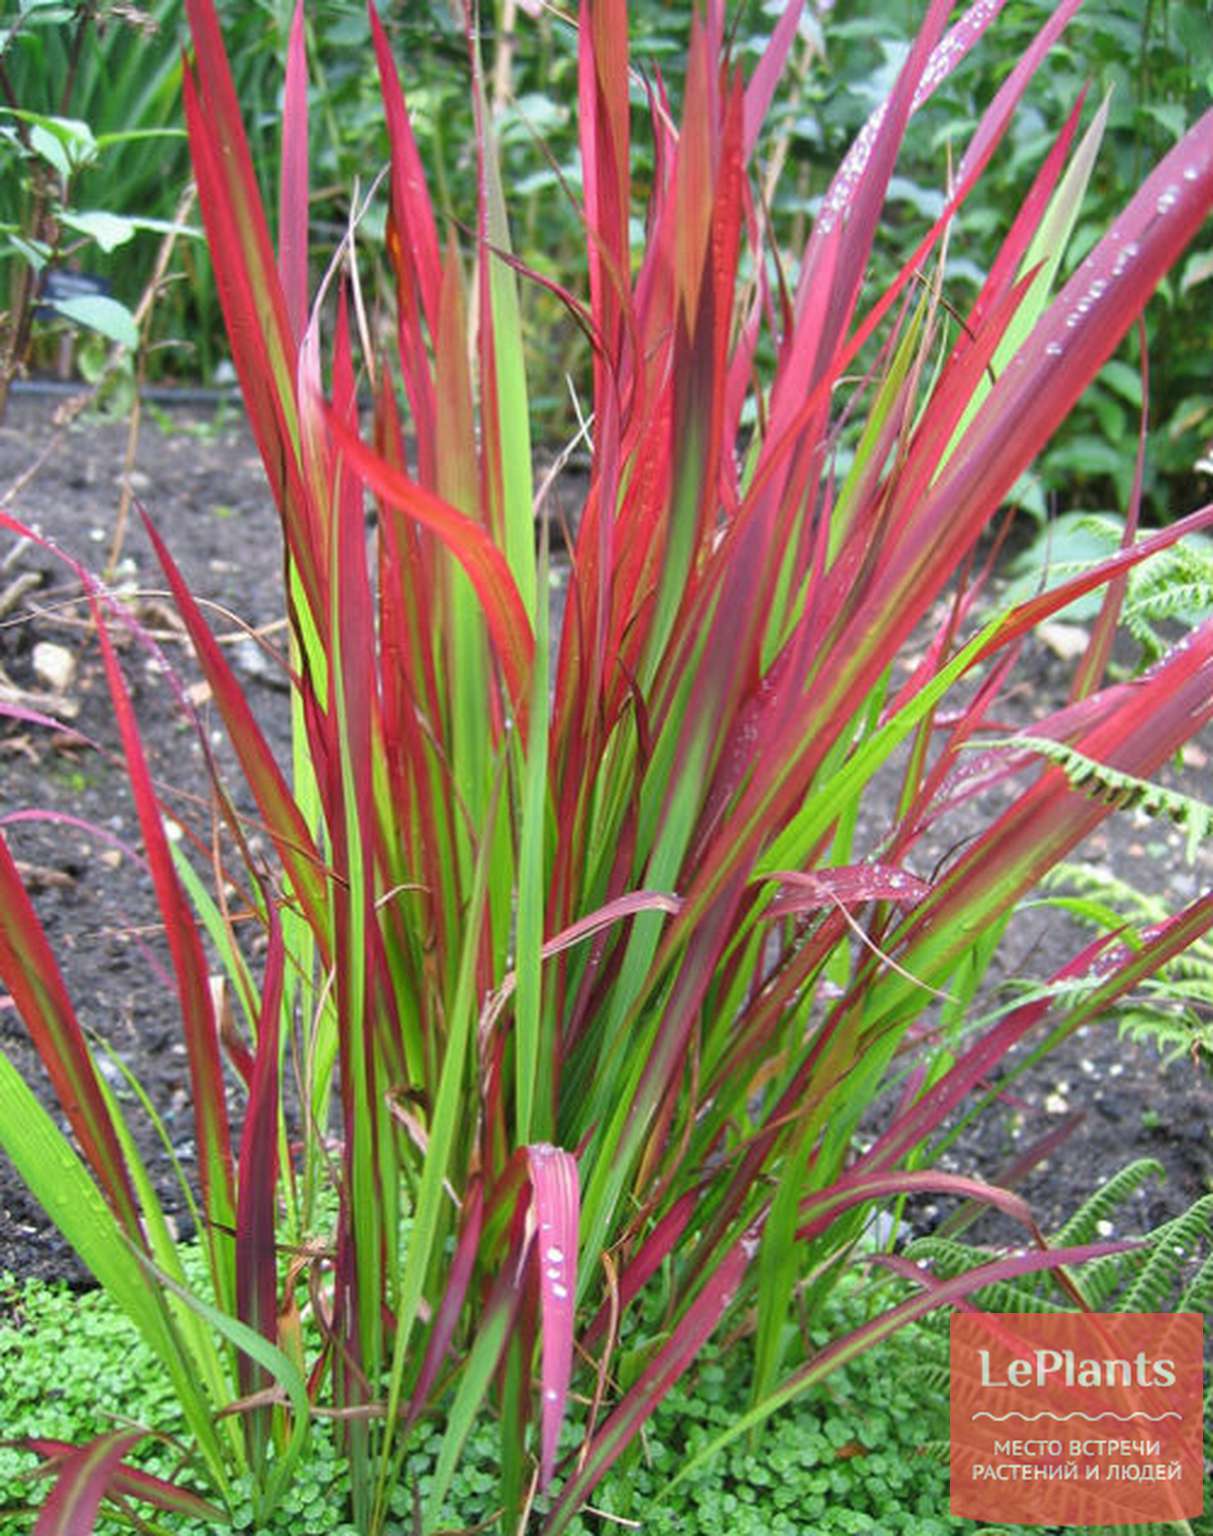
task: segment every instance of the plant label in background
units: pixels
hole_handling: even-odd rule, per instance
[[[951,1317],[950,1340],[951,1514],[976,1520],[1041,1525],[1132,1524],[1186,1519],[1203,1512],[1203,1320],[1200,1314],[992,1314],[969,1312]]]

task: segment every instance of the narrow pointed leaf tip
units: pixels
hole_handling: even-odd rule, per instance
[[[551,1482],[572,1369],[573,1343],[579,1231],[579,1180],[576,1159],[566,1151],[544,1143],[528,1147],[527,1153],[532,1189],[532,1212],[540,1285],[542,1336],[541,1395],[541,1489]]]
[[[40,1513],[33,1536],[91,1536],[100,1506],[125,1455],[144,1438],[144,1431],[128,1430],[109,1433],[83,1446],[71,1449],[62,1461],[58,1478]]]
[[[109,1491],[119,1496],[135,1498],[160,1510],[184,1514],[222,1528],[227,1523],[227,1516],[221,1508],[194,1492],[137,1468],[120,1463],[111,1477]],[[30,1436],[16,1442],[3,1442],[4,1445],[18,1445],[44,1458],[44,1471],[51,1475],[84,1449],[71,1443],[44,1437]]]

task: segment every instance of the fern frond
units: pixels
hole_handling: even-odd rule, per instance
[[[947,1365],[933,1365],[921,1364],[903,1369],[902,1375],[914,1383],[925,1395],[942,1397],[948,1394],[951,1383],[951,1374]]]
[[[1213,1246],[1213,1193],[1198,1199],[1187,1211],[1145,1234],[1139,1247],[1088,1262],[1080,1267],[1076,1276],[1090,1305],[1097,1311],[1136,1312],[1168,1312],[1177,1280],[1194,1255]],[[1050,1240],[1056,1246],[1080,1246],[1098,1235],[1099,1225],[1123,1209],[1149,1177],[1163,1177],[1162,1165],[1145,1157],[1127,1165],[1090,1196]],[[949,1314],[937,1311],[914,1325],[920,1360],[912,1369],[926,1392],[943,1395],[948,1380],[944,1364]],[[972,1301],[987,1310],[997,1312],[1069,1311],[1040,1293],[1051,1277],[1038,1273],[973,1293]],[[973,1248],[954,1240],[929,1236],[915,1240],[905,1250],[906,1256],[920,1263],[928,1260],[939,1279],[963,1273],[995,1257],[992,1250]],[[1184,1282],[1174,1310],[1209,1314],[1213,1307],[1213,1253],[1208,1251],[1194,1274]],[[1204,1519],[1193,1526],[1170,1524],[1074,1528],[1091,1536],[1133,1536],[1153,1532],[1168,1536],[1187,1529],[1212,1536]],[[1213,1389],[1205,1398],[1205,1456],[1213,1464]],[[997,1527],[985,1527],[973,1536],[1005,1536]]]
[[[1081,1267],[1080,1281],[1087,1299],[1097,1311],[1168,1311],[1177,1281],[1194,1256],[1213,1241],[1213,1193],[1199,1198],[1188,1210],[1144,1235],[1139,1247],[1093,1260]],[[1092,1243],[1149,1179],[1165,1177],[1163,1166],[1156,1159],[1142,1158],[1126,1165],[1090,1196],[1049,1240],[1057,1248]],[[1070,1310],[1068,1302],[1058,1298],[1051,1275],[1043,1273],[989,1286],[973,1294],[972,1300],[986,1311],[1054,1313]],[[904,1256],[916,1263],[929,1263],[937,1279],[952,1279],[994,1258],[994,1250],[974,1247],[952,1239],[927,1236],[908,1244]],[[1209,1311],[1213,1304],[1213,1257],[1211,1253],[1182,1290],[1177,1310]],[[924,1338],[940,1338],[947,1330],[947,1314],[941,1313],[924,1320],[919,1329]],[[928,1351],[920,1367],[927,1374],[941,1362]]]
[[[1190,627],[1202,619],[1213,605],[1213,551],[1205,540],[1193,540],[1164,552],[1131,572],[1121,621],[1143,648],[1143,661],[1152,662],[1164,654],[1168,643],[1154,628],[1155,624],[1180,622]]]
[[[1123,526],[1119,518],[1107,512],[1080,512],[1075,515],[1074,525],[1081,530],[1091,534],[1106,544],[1110,550],[1119,545],[1123,532]]]
[[[1205,1019],[1191,1009],[1177,1009],[1177,1000],[1161,990],[1155,1003],[1144,1002],[1132,1008],[1119,1022],[1121,1034],[1135,1042],[1148,1042],[1161,1054],[1164,1067],[1196,1050],[1213,1057],[1213,1016]],[[1209,995],[1206,991],[1202,1000],[1207,1009]]]
[[[949,1280],[976,1267],[987,1258],[986,1251],[953,1239],[933,1236],[927,1236],[913,1240],[905,1249],[905,1257],[917,1264],[929,1264],[934,1275],[940,1280]]]
[[[1134,1312],[1164,1311],[1170,1302],[1182,1267],[1201,1246],[1213,1239],[1213,1195],[1205,1195],[1180,1216],[1151,1233],[1150,1255],[1138,1276],[1123,1296],[1119,1310]]]
[[[1143,1267],[1149,1255],[1148,1243],[1134,1249],[1106,1255],[1083,1266],[1081,1280],[1084,1295],[1093,1309],[1099,1311],[1114,1311],[1120,1309],[1114,1304],[1115,1298]]]
[[[1041,882],[1042,888],[1072,891],[1078,895],[1096,900],[1114,908],[1126,918],[1145,926],[1162,921],[1169,915],[1165,902],[1159,897],[1143,891],[1102,865],[1061,861],[1046,873]]]
[[[1169,819],[1186,834],[1186,859],[1192,864],[1200,843],[1213,835],[1213,807],[1196,798],[1120,771],[1089,757],[1066,744],[1046,738],[1023,734],[984,743],[985,748],[1001,746],[1016,750],[1033,752],[1062,769],[1074,790],[1113,809],[1139,811],[1153,819]]]
[[[1073,1310],[1072,1302],[1057,1289],[1057,1282],[1050,1277],[1037,1282],[1036,1287],[1020,1282],[1009,1281],[999,1282],[972,1293],[971,1300],[984,1311],[995,1313],[1019,1312],[1046,1315],[1066,1313]]]
[[[1143,649],[1143,659],[1150,662],[1160,659],[1167,649],[1166,642],[1153,627],[1156,622],[1181,620],[1194,612],[1213,606],[1213,576],[1202,576],[1195,579],[1173,580],[1155,592],[1139,593],[1127,600],[1122,611],[1122,621]]]
[[[1213,1252],[1202,1263],[1194,1276],[1185,1287],[1178,1302],[1178,1310],[1184,1311],[1208,1313],[1213,1310]]]
[[[1159,1161],[1149,1158],[1140,1158],[1122,1168],[1088,1198],[1051,1239],[1054,1245],[1060,1247],[1085,1245],[1096,1239],[1100,1222],[1109,1220],[1118,1207],[1124,1206],[1149,1178],[1165,1179],[1165,1170]]]
[[[1162,1054],[1164,1065],[1195,1050],[1213,1053],[1213,943],[1207,935],[1196,940],[1187,950],[1171,958],[1154,977],[1141,981],[1136,995],[1117,1012],[1121,1034],[1133,1040],[1147,1040]],[[1131,944],[1143,940],[1147,930],[1165,922],[1169,915],[1165,901],[1138,890],[1103,867],[1062,863],[1043,880],[1044,887],[1073,894],[1046,897],[1039,904],[1060,907],[1078,921],[1103,932],[1120,932],[1122,940]],[[1089,985],[1089,978],[1078,978],[1072,985],[1080,995]]]
[[[1193,999],[1207,1001],[1213,998],[1213,947],[1206,940],[1192,945],[1190,951],[1181,952],[1170,964],[1171,974],[1190,980],[1203,988],[1203,994],[1197,993]]]

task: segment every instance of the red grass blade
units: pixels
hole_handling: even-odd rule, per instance
[[[279,1073],[279,1017],[282,1005],[285,956],[280,922],[271,897],[268,903],[269,937],[252,1075],[240,1149],[236,1236],[236,1296],[238,1317],[274,1345],[277,1341],[277,1306],[276,1213],[278,1194]],[[248,1397],[272,1384],[271,1375],[242,1351],[238,1358],[241,1392]],[[268,1429],[268,1414],[257,1410],[247,1420],[254,1443],[256,1461],[263,1457]]]
[[[679,1241],[689,1224],[700,1196],[698,1190],[689,1190],[675,1202],[644,1240],[639,1251],[619,1277],[619,1309],[621,1314],[661,1265],[677,1248]],[[583,1336],[583,1345],[590,1347],[606,1328],[610,1318],[609,1297],[602,1305]]]
[[[455,1252],[426,1346],[426,1354],[414,1388],[405,1421],[407,1425],[412,1424],[424,1408],[439,1371],[450,1348],[473,1274],[484,1223],[484,1204],[483,1183],[478,1175],[473,1175],[461,1203],[461,1223]]]
[[[326,967],[331,951],[323,860],[248,703],[247,698],[167,548],[151,520],[144,513],[144,525],[173,594],[175,602],[248,783],[283,864],[290,873],[292,885],[319,942]]]
[[[614,1464],[706,1343],[738,1290],[758,1242],[745,1239],[735,1244],[718,1264],[672,1334],[598,1432],[582,1465],[564,1486],[542,1529],[551,1536],[562,1530],[607,1471]]]
[[[139,1469],[121,1464],[111,1473],[109,1489],[115,1496],[133,1498],[170,1513],[180,1513],[194,1518],[211,1522],[217,1526],[225,1524],[228,1518],[226,1512],[195,1493]],[[27,1437],[19,1442],[7,1442],[22,1446],[43,1457],[52,1471],[81,1449],[71,1443],[42,1437]]]
[[[881,900],[909,906],[925,897],[930,889],[928,883],[902,867],[875,863],[838,868],[825,868],[806,873],[794,871],[775,872],[768,878],[781,882],[782,889],[766,910],[771,919],[839,904],[846,906]]]
[[[392,157],[391,192],[396,238],[408,255],[409,268],[431,336],[436,336],[441,283],[440,245],[424,172],[388,42],[375,5],[370,2],[368,10]]]
[[[946,22],[950,6],[946,0],[932,0],[893,92],[879,113],[866,124],[828,188],[804,256],[796,298],[796,323],[772,397],[770,443],[777,442],[804,398],[823,377],[850,320],[867,265],[868,254],[915,95]]]
[[[1002,1212],[1027,1230],[1039,1248],[1045,1246],[1044,1238],[1023,1198],[1009,1191],[976,1178],[929,1169],[912,1171],[870,1172],[858,1175],[848,1171],[829,1189],[804,1197],[800,1209],[804,1224],[797,1231],[797,1241],[807,1241],[824,1231],[842,1210],[869,1202],[916,1193],[950,1195],[988,1205]]]
[[[923,502],[907,517],[898,547],[886,557],[884,579],[875,581],[872,607],[904,594],[928,561],[951,571],[970,541],[973,522],[984,520],[1043,446],[1134,321],[1162,278],[1197,232],[1213,204],[1213,114],[1208,112],[1158,165],[1109,232],[1072,277],[993,388],[953,456]]]
[[[308,311],[308,260],[309,202],[307,65],[304,49],[304,23],[303,0],[297,0],[288,47],[282,133],[282,158],[279,212],[279,269],[291,334],[297,344],[302,338]]]
[[[535,1253],[538,1270],[542,1336],[540,1489],[546,1488],[552,1477],[572,1369],[579,1234],[579,1182],[576,1160],[567,1152],[543,1143],[527,1149],[532,1191],[532,1215],[536,1236]]]
[[[745,90],[744,139],[744,158],[748,162],[752,155],[799,26],[804,0],[789,0]]]
[[[1071,702],[1083,699],[1100,686],[1111,656],[1128,580],[1126,573],[1114,579],[1106,589],[1087,649],[1080,661],[1073,680],[1070,694]],[[1137,324],[1140,353],[1140,371],[1142,402],[1135,470],[1121,540],[1121,548],[1131,547],[1136,540],[1139,523],[1148,443],[1149,415],[1149,351],[1144,321],[1139,317]]]
[[[605,0],[597,5],[582,0],[579,17],[579,112],[587,227],[592,233],[589,255],[591,301],[597,327],[607,346],[607,356],[615,356],[622,318],[620,285],[629,270],[630,153],[627,8],[623,0]]]
[[[907,969],[927,982],[943,973],[945,953],[954,958],[968,941],[967,934],[1015,902],[1107,816],[1114,805],[1072,788],[1061,768],[1050,768],[974,842],[940,880],[906,923],[897,957]],[[1145,778],[1213,718],[1213,691],[1208,684],[1213,661],[1213,623],[1211,619],[1123,695],[1121,706],[1070,742],[1075,750],[1122,773]],[[966,925],[946,936],[947,925],[962,922]]]
[[[683,1468],[674,1482],[740,1435],[749,1432],[780,1407],[909,1322],[914,1321],[941,1306],[959,1302],[971,1292],[1044,1269],[1074,1266],[1115,1253],[1131,1251],[1136,1245],[1130,1242],[1112,1242],[1001,1258],[940,1283],[934,1276],[920,1278],[922,1293],[885,1312],[822,1349],[749,1412],[738,1419]]]
[[[96,1070],[50,944],[32,906],[4,836],[0,834],[0,980],[13,999],[40,1056],[87,1161],[129,1238],[142,1244],[138,1210],[118,1138],[96,1076]]]
[[[434,397],[434,386],[422,330],[422,319],[436,343],[443,282],[439,240],[423,170],[388,41],[373,2],[367,4],[391,151],[391,197],[387,244],[396,280],[399,358],[408,400],[415,422],[420,481],[429,489],[436,490],[439,465],[434,452],[435,435],[441,420]]]
[[[320,623],[323,612],[323,540],[308,493],[299,476],[296,395],[298,348],[256,184],[249,150],[212,0],[190,0],[187,7],[196,53],[196,68],[183,71],[184,105],[200,205],[211,251],[215,252],[214,273],[246,409],[314,622]],[[301,213],[297,165],[288,179],[289,216],[297,238]],[[298,302],[301,264],[296,250],[289,255],[294,304]],[[291,157],[306,156],[306,148],[297,142],[286,146]]]
[[[91,613],[96,629],[149,865],[173,963],[189,1065],[200,1176],[206,1213],[219,1230],[232,1229],[235,1216],[232,1153],[217,1027],[208,981],[208,968],[194,916],[176,875],[158,800],[147,765],[135,716],[99,599],[91,583],[85,578]]]
[[[501,663],[516,721],[525,721],[534,643],[529,621],[504,556],[485,529],[381,459],[329,411],[325,414],[336,445],[373,492],[437,534],[460,561],[479,596]]]
[[[33,1536],[91,1536],[102,1500],[110,1490],[123,1457],[146,1436],[143,1431],[115,1431],[98,1438],[87,1445],[70,1449],[60,1463],[55,1485],[40,1512]]]

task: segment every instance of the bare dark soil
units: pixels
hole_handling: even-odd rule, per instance
[[[136,856],[138,832],[103,672],[72,572],[36,544],[14,552],[12,535],[0,535],[0,684],[44,696],[34,648],[47,643],[69,651],[75,672],[58,697],[29,704],[63,719],[61,732],[0,715],[0,825],[24,871],[83,1023],[112,1053],[102,1067],[124,1097],[123,1067],[132,1071],[161,1112],[172,1152],[189,1175],[194,1151],[184,1048],[151,886]],[[1153,1226],[1213,1188],[1213,1089],[1208,1074],[1186,1057],[1163,1070],[1153,1048],[1123,1041],[1111,1017],[1083,1031],[1013,1088],[1013,1095],[967,1133],[951,1154],[953,1165],[991,1177],[1074,1111],[1083,1119],[1061,1149],[1021,1186],[1045,1230],[1055,1226],[1094,1188],[1134,1157],[1154,1156],[1167,1168],[1166,1180],[1143,1189],[1124,1230]],[[214,602],[213,625],[231,648],[267,734],[285,749],[288,711],[281,670],[269,652],[283,641],[281,629],[268,629],[262,647],[243,632],[282,621],[281,566],[276,522],[252,441],[237,419],[226,424],[175,415],[168,433],[146,423],[139,439],[134,486],[197,594]],[[98,571],[105,564],[120,494],[126,425],[82,420],[60,436],[37,473],[9,500],[8,509]],[[156,656],[130,637],[123,658],[153,771],[204,840],[212,823],[202,746]],[[1202,848],[1194,867],[1184,862],[1181,835],[1169,826],[1111,817],[1083,855],[1177,905],[1213,884],[1213,848]],[[87,1285],[88,1278],[0,1156],[0,1270]],[[117,577],[132,611],[188,690],[197,680],[143,530],[131,524]],[[1017,919],[1000,965],[1004,973],[1047,977],[1074,953],[1079,935],[1051,913]],[[0,494],[14,484],[52,440],[54,403],[17,399],[0,431]],[[1025,715],[1040,715],[1063,701],[1068,670],[1042,645],[1027,655]],[[10,1000],[0,993],[0,1046],[50,1104],[44,1073]],[[188,1225],[167,1152],[149,1126],[141,1137],[146,1156],[183,1228]],[[1208,800],[1213,741],[1204,740],[1187,758],[1184,786]],[[206,742],[226,761],[222,734],[201,693],[193,693]],[[2,594],[27,575],[30,579],[7,612]]]

